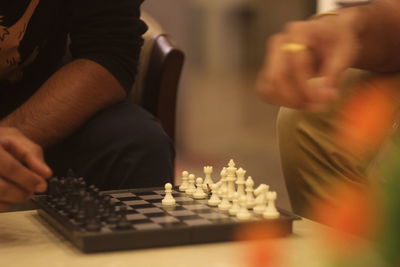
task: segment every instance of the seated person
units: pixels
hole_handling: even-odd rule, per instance
[[[143,42],[142,35],[148,27],[140,19],[140,6],[143,0],[126,0],[116,1],[98,0],[68,1],[14,0],[1,2],[0,8],[0,126],[15,128],[25,136],[43,148],[46,160],[55,175],[64,176],[70,167],[77,174],[102,189],[110,189],[155,186],[159,186],[170,181],[173,176],[174,149],[169,139],[156,119],[140,107],[124,101],[134,82],[141,47]],[[67,62],[62,61],[67,50],[67,39],[70,39],[71,60]],[[44,177],[49,173],[42,170],[35,173]]]
[[[332,138],[332,133],[336,131],[337,125],[334,120],[337,114],[343,111],[343,100],[353,93],[354,88],[359,88],[359,81],[380,73],[394,73],[400,70],[399,36],[400,28],[400,2],[396,0],[376,0],[366,4],[341,9],[314,17],[309,20],[289,23],[282,32],[272,37],[269,41],[268,55],[258,81],[258,90],[267,103],[282,106],[278,120],[279,141],[283,170],[293,209],[298,214],[305,215],[312,204],[330,198],[329,191],[337,181],[351,185],[362,186],[371,175],[370,171],[381,146],[375,147],[361,157],[350,150],[338,145]],[[400,85],[400,78],[392,75],[393,85]],[[310,84],[310,78],[323,77],[318,83]],[[347,70],[354,67],[365,70]]]

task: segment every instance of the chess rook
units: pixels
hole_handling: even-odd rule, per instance
[[[213,185],[214,183],[212,179],[211,175],[213,171],[213,167],[211,166],[205,166],[203,169],[205,176],[203,186],[203,190],[206,190],[208,192],[211,187],[212,183]]]

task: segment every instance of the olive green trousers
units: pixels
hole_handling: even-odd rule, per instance
[[[384,151],[383,146],[373,149],[362,157],[356,155],[338,146],[332,135],[338,126],[337,118],[346,100],[357,90],[361,90],[360,83],[375,74],[360,70],[350,69],[344,75],[339,87],[341,95],[328,111],[321,113],[314,113],[286,108],[281,108],[278,117],[277,127],[278,131],[280,153],[283,172],[292,206],[294,212],[305,217],[310,217],[309,208],[319,201],[332,200],[333,196],[329,192],[337,181],[355,185],[367,184],[371,177],[380,154]],[[400,91],[400,75],[398,75],[399,87]],[[392,125],[396,125],[395,120]],[[394,75],[394,79],[398,78]]]

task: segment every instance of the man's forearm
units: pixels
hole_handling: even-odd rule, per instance
[[[396,0],[376,0],[368,4],[355,7],[341,9],[338,16],[326,16],[321,18],[332,25],[334,27],[343,23],[352,29],[358,37],[360,46],[356,62],[354,66],[355,67],[381,72],[391,72],[400,70],[400,1]]]
[[[29,100],[0,122],[0,126],[5,126],[14,127],[20,130],[28,137],[39,144],[45,147],[55,143],[65,137],[69,135],[99,110],[104,108],[123,99],[126,94],[124,90],[117,80],[105,69],[98,64],[92,61],[81,59],[72,62],[65,66],[53,75]]]

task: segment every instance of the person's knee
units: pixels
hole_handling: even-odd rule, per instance
[[[96,136],[96,146],[105,147],[110,147],[114,150],[132,151],[135,154],[144,156],[153,155],[157,157],[157,155],[164,155],[173,154],[173,147],[170,139],[155,118],[139,107],[132,104],[123,104],[122,107],[115,107],[112,116],[108,116],[108,114],[100,114],[99,119],[102,123],[103,127],[99,125],[95,127],[104,129],[97,129],[98,134]]]

